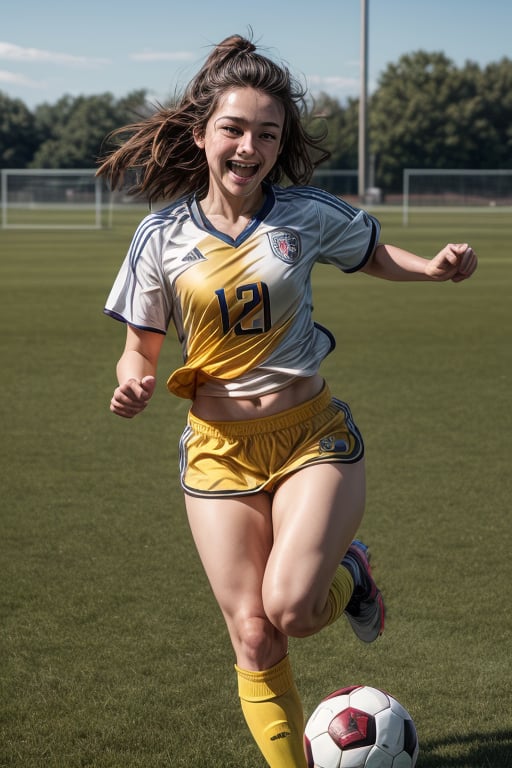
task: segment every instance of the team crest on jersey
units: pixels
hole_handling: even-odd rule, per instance
[[[290,229],[279,229],[268,233],[268,235],[272,251],[278,258],[287,263],[293,263],[300,257],[300,241],[298,235]]]

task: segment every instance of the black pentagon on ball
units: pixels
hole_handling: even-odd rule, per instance
[[[406,719],[404,722],[404,751],[412,757],[417,747],[418,741],[417,732],[414,724],[412,720]]]

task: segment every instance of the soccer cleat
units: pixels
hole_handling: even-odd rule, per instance
[[[359,578],[355,579],[356,584],[351,598],[345,609],[345,613],[350,624],[357,637],[363,642],[370,643],[377,639],[383,632],[385,620],[385,609],[382,595],[373,578],[369,560],[368,547],[359,540],[354,540],[349,548],[346,557],[351,572],[357,568]]]

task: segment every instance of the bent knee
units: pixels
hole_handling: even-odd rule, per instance
[[[255,668],[266,668],[274,664],[276,651],[280,659],[286,651],[286,641],[279,629],[267,618],[252,616],[238,622],[236,629],[236,638],[232,638],[233,643],[239,664]],[[282,650],[279,645],[283,645]]]
[[[316,609],[310,598],[300,599],[296,601],[290,600],[281,600],[274,596],[269,599],[265,605],[265,609],[270,622],[283,634],[289,637],[306,637],[311,635],[318,631],[321,625],[321,620],[323,611]]]

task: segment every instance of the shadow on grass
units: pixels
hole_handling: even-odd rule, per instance
[[[420,753],[417,763],[417,768],[512,768],[512,729],[483,733],[474,732],[463,735],[456,735],[443,739],[420,742]]]

